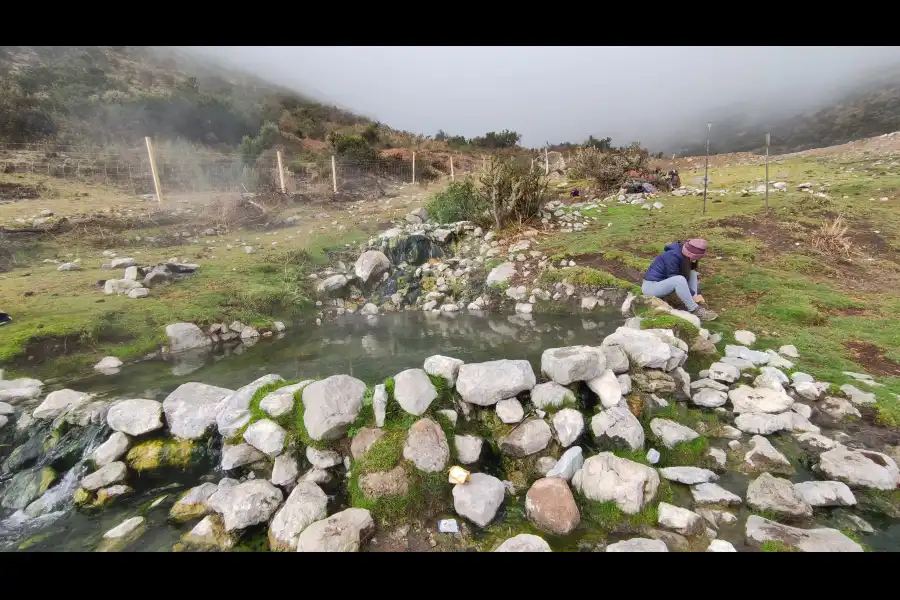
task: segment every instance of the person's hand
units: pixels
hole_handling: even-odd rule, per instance
[[[693,296],[693,300],[699,304],[705,304],[705,300],[703,296],[700,294],[696,294],[698,295]]]

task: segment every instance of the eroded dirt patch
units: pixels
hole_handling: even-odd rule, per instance
[[[892,376],[900,376],[900,364],[886,357],[883,350],[871,343],[859,340],[850,340],[843,343],[853,360],[864,367],[867,372],[873,375]]]
[[[756,238],[763,242],[762,251],[766,253],[779,253],[795,251],[797,242],[803,243],[805,239],[805,234],[807,227],[801,224],[796,224],[796,231],[792,231],[783,227],[779,221],[771,219],[757,219],[745,216],[733,216],[709,223],[710,227],[721,227],[731,229],[726,233],[727,237],[738,239]]]
[[[632,267],[627,266],[616,260],[604,258],[603,254],[586,254],[573,257],[578,266],[588,267],[607,272],[620,279],[634,283],[640,283],[643,279],[644,272]]]

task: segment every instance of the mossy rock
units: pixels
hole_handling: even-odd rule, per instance
[[[83,506],[89,504],[93,501],[93,494],[89,491],[83,488],[77,488],[73,494],[73,500],[76,506]]]
[[[12,478],[7,487],[0,503],[5,508],[16,510],[22,509],[45,493],[58,476],[55,470],[50,467],[20,472]]]
[[[138,472],[147,471],[163,468],[177,468],[185,470],[197,463],[204,453],[193,441],[170,438],[150,440],[140,443],[129,450],[126,456],[126,462],[130,468]]]

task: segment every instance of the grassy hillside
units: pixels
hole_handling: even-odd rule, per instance
[[[881,72],[849,87],[844,93],[825,105],[805,112],[776,118],[755,117],[747,114],[745,109],[737,109],[719,117],[712,117],[714,124],[711,142],[711,153],[749,152],[763,153],[766,132],[771,134],[770,153],[781,154],[842,144],[848,142],[900,130],[900,66]],[[700,137],[685,136],[672,145],[666,153],[676,152],[682,156],[695,156],[705,154],[705,126],[699,122],[693,130],[701,132]]]

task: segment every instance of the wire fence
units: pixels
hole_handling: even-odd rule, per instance
[[[274,189],[293,194],[323,195],[336,194],[362,195],[375,193],[387,186],[430,182],[463,174],[463,170],[452,164],[452,158],[429,158],[405,151],[395,155],[370,159],[330,156],[295,155],[287,151],[273,149],[254,159],[236,153],[217,153],[208,149],[169,142],[149,143],[143,148],[108,146],[78,146],[51,144],[0,144],[0,173],[29,173],[116,187],[135,196],[148,196],[198,193],[255,192]]]

